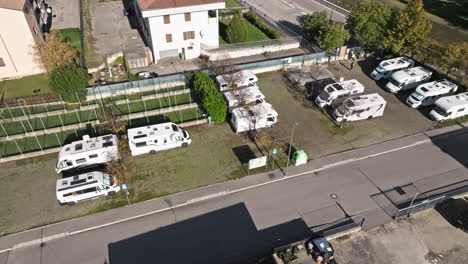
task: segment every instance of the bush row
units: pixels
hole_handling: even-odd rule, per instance
[[[280,34],[272,28],[265,24],[266,23],[251,11],[249,11],[244,15],[247,20],[258,28],[270,38],[273,39],[278,39],[280,38]]]
[[[227,113],[227,106],[221,93],[217,89],[215,84],[213,80],[207,73],[203,72],[196,72],[191,78],[193,79],[191,81],[195,90],[200,96],[203,104],[206,110],[211,117],[213,122],[217,123],[225,121]]]

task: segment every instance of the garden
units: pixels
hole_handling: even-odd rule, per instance
[[[252,12],[250,11],[244,14],[239,11],[233,15],[234,16],[229,15],[221,17],[219,27],[220,40],[220,44],[222,45],[246,42],[251,42],[267,40],[280,38],[280,34],[262,20]]]

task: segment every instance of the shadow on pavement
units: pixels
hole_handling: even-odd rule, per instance
[[[258,257],[270,254],[273,248],[310,237],[312,234],[301,219],[292,220],[283,224],[260,230],[256,226],[243,202],[235,205],[192,218],[108,245],[109,259],[109,264],[132,263],[188,263],[192,264],[223,263],[256,263]]]
[[[457,161],[466,168],[468,168],[468,126],[460,129],[432,137],[431,138],[432,143],[436,146],[440,148],[440,150],[451,156],[451,157]]]
[[[468,232],[468,198],[461,198],[459,199],[449,199],[440,204],[435,207],[436,211],[448,222],[453,226],[462,230],[465,232]]]

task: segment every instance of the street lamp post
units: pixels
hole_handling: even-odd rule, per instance
[[[292,125],[290,141],[288,153],[288,156],[286,170],[285,175],[287,176],[288,174],[289,162],[291,155],[290,156],[292,147],[294,131],[295,126],[296,126],[299,124],[295,121]]]

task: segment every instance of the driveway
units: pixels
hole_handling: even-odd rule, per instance
[[[80,0],[48,0],[48,4],[53,8],[53,14],[52,25],[51,29],[77,28],[80,28]]]

